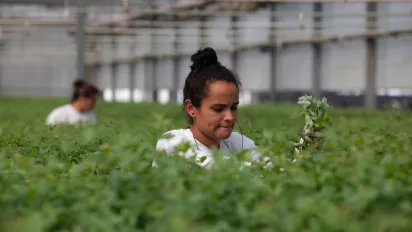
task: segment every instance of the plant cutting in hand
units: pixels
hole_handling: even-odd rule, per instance
[[[324,137],[322,134],[327,125],[331,125],[328,113],[329,106],[327,102],[327,98],[323,96],[322,100],[318,100],[315,96],[309,96],[305,95],[300,97],[297,103],[303,108],[302,115],[305,119],[305,125],[303,129],[303,136],[300,140],[299,143],[295,143],[296,151],[301,155],[302,150],[308,147],[308,146],[316,144],[319,145],[324,141]]]

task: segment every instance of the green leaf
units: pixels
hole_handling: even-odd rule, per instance
[[[207,158],[207,156],[202,156],[198,161],[198,162],[203,163]]]
[[[311,115],[305,115],[305,121],[307,125],[313,126],[313,121],[311,117],[309,116]]]

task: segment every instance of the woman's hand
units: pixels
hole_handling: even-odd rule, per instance
[[[306,140],[310,142],[315,142],[319,140],[324,137],[323,136],[322,133],[318,132],[312,132],[309,127],[308,125],[305,125],[303,129],[303,135]]]

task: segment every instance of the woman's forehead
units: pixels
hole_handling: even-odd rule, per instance
[[[238,89],[235,84],[221,81],[220,81],[212,83],[209,87],[207,94],[203,100],[204,100],[213,104],[235,104],[239,99],[239,93]]]
[[[238,95],[238,90],[237,86],[233,83],[226,82],[222,81],[218,81],[211,83],[208,87],[208,94],[211,95],[215,96],[224,95]]]

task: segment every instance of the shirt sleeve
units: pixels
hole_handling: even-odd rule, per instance
[[[157,141],[156,146],[156,150],[160,150],[165,151],[168,153],[170,153],[174,151],[175,147],[182,143],[183,141],[183,140],[178,134],[171,132],[167,132],[163,134],[163,138],[161,138]]]
[[[181,144],[186,141],[178,132],[174,131],[170,131],[165,133],[161,136],[164,137],[159,139],[158,140],[156,144],[156,150],[159,151],[164,151],[169,155],[170,155],[176,151],[176,147],[177,147]],[[185,157],[189,156],[194,155],[188,151],[186,154],[179,153],[180,156],[184,156]],[[156,167],[158,166],[155,160],[152,163],[152,167]]]

